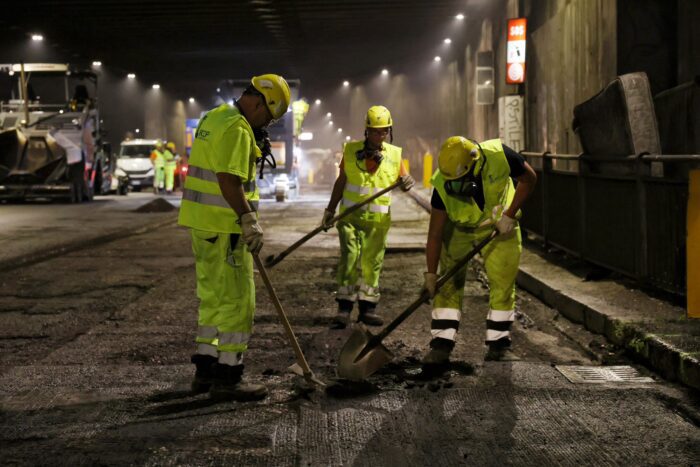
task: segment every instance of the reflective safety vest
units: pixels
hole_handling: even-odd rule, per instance
[[[347,178],[343,193],[343,197],[340,209],[341,213],[350,206],[362,202],[376,192],[388,187],[398,180],[400,173],[402,148],[384,142],[382,150],[383,159],[374,173],[367,172],[365,161],[357,161],[356,153],[364,147],[364,141],[354,141],[345,144],[343,155],[344,172]],[[391,203],[391,193],[387,193],[360,209],[358,215],[360,219],[373,222],[378,222],[388,217]]]
[[[156,149],[154,149],[150,157],[154,166],[154,167],[158,168],[159,167],[163,167],[165,162],[164,154],[160,151]]]
[[[254,210],[258,209],[259,194],[255,180],[256,159],[262,156],[256,144],[252,129],[247,121],[235,107],[224,104],[209,112],[200,122],[193,144],[189,160],[189,166],[179,214],[178,224],[200,230],[222,233],[240,233],[241,229],[238,223],[238,216],[222,195],[212,160],[214,147],[222,137],[232,137],[231,127],[242,127],[250,136],[250,144],[238,153],[228,156],[234,158],[243,158],[242,167],[247,167],[248,176],[241,178],[246,199]],[[202,139],[197,137],[201,130]]]
[[[485,201],[483,212],[473,198],[466,199],[448,195],[444,187],[445,180],[439,169],[434,174],[431,179],[432,184],[438,192],[445,206],[448,218],[457,225],[467,228],[476,228],[479,224],[492,216],[492,211],[495,206],[501,205],[504,211],[511,204],[515,191],[514,185],[510,175],[510,169],[500,139],[495,139],[480,143],[484,156],[482,160],[476,162],[482,164],[480,175],[482,180]]]
[[[167,149],[163,152],[163,156],[164,162],[166,166],[175,166],[175,157],[171,151]]]

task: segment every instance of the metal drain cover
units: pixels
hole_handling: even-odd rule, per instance
[[[651,383],[655,382],[652,378],[641,376],[637,370],[630,366],[566,366],[558,365],[554,367],[567,378],[572,383]]]

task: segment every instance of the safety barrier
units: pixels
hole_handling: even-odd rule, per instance
[[[700,168],[700,155],[647,155],[623,157],[610,157],[522,152],[538,175],[538,185],[524,207],[525,211],[521,224],[524,229],[541,237],[545,243],[556,247],[592,263],[624,274],[644,283],[675,294],[687,295],[687,266],[686,235],[700,242],[700,232],[687,232],[687,223],[689,192],[689,174]]]

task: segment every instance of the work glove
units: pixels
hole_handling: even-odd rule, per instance
[[[423,290],[427,291],[429,296],[431,299],[435,297],[437,290],[437,286],[438,276],[436,273],[424,272],[424,281]]]
[[[415,181],[413,177],[409,174],[400,177],[401,184],[400,187],[402,191],[406,192],[410,190],[415,184]]]
[[[512,232],[516,224],[516,220],[504,214],[495,222],[495,227],[498,231],[500,235],[506,235]]]
[[[328,229],[332,228],[334,223],[330,223],[335,216],[335,212],[325,208],[324,212],[321,225],[322,226],[324,231],[328,231]]]
[[[240,223],[242,231],[243,240],[247,245],[249,251],[253,254],[258,254],[263,245],[263,231],[258,222],[255,211],[244,213],[240,218]]]

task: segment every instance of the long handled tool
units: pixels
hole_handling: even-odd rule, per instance
[[[310,383],[324,387],[325,383],[318,379],[311,370],[289,322],[275,291],[264,266],[258,255],[254,253],[253,257],[272,301],[281,320],[289,341],[296,355],[297,362],[303,373],[304,378]]]
[[[356,326],[348,340],[343,347],[339,356],[338,373],[340,377],[355,381],[364,380],[393,359],[393,355],[382,343],[383,339],[388,335],[418,308],[430,299],[428,292],[424,290],[420,296],[396,318],[390,323],[377,335],[371,334],[365,327],[360,325]],[[437,282],[436,290],[445,284],[497,235],[495,229],[491,234],[476,245],[471,251],[444,274]]]
[[[266,266],[271,268],[278,263],[295,250],[323,230],[325,226],[321,225],[308,233],[282,252],[275,256],[271,255],[267,257],[265,262]],[[383,189],[361,202],[349,207],[344,211],[330,220],[328,224],[332,224],[356,211],[376,199],[401,185],[401,181],[398,181],[388,187]]]

